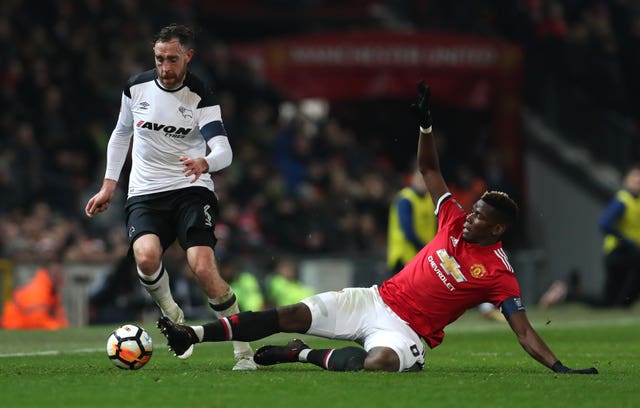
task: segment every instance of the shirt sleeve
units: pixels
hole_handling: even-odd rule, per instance
[[[611,234],[619,238],[623,238],[622,235],[618,229],[615,224],[617,220],[621,217],[625,210],[625,206],[622,202],[614,198],[602,214],[599,220],[599,226],[602,231],[606,233]]]
[[[447,192],[441,196],[437,203],[436,202],[435,214],[438,220],[438,230],[442,229],[444,225],[454,222],[458,219],[465,217],[466,213],[464,210],[452,195],[451,193]]]
[[[233,156],[232,151],[222,119],[221,109],[219,105],[214,105],[201,108],[199,117],[201,129],[201,133],[207,144],[210,149],[210,153],[205,158],[208,164],[209,172],[214,172],[223,169],[231,164]]]
[[[107,149],[107,162],[105,176],[106,179],[118,180],[122,169],[127,157],[128,152],[133,131],[133,116],[131,110],[131,99],[123,93],[121,100],[121,106],[119,116],[115,127],[110,137]]]
[[[216,106],[203,109],[202,115],[208,121],[203,125],[201,125],[201,133],[206,142],[217,136],[227,136],[226,130],[222,121],[220,110],[220,107],[216,105]]]
[[[233,156],[231,147],[227,137],[225,136],[216,136],[206,142],[211,151],[205,158],[209,167],[209,172],[214,172],[223,169],[231,164]]]

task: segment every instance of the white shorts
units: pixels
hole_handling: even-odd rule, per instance
[[[424,366],[424,346],[419,336],[394,312],[383,302],[375,285],[369,288],[346,288],[340,291],[325,292],[306,298],[301,301],[311,309],[312,321],[307,334],[333,339],[351,340],[361,344],[367,352],[375,347],[387,347],[393,349],[399,357],[400,363],[399,372]]]

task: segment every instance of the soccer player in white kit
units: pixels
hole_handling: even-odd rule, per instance
[[[162,263],[163,253],[176,239],[185,250],[188,263],[203,290],[209,298],[209,304],[218,317],[229,316],[239,312],[236,297],[229,285],[220,277],[214,253],[216,241],[214,229],[218,213],[218,203],[210,173],[226,168],[232,161],[232,152],[222,120],[221,110],[212,93],[187,67],[194,54],[194,33],[189,27],[172,24],[162,29],[155,37],[153,46],[156,68],[132,76],[127,82],[122,94],[120,114],[108,144],[105,178],[101,190],[88,201],[85,211],[88,218],[107,209],[112,198],[133,137],[132,162],[126,207],[128,235],[141,283],[161,309],[163,315],[178,323],[184,323],[184,313],[172,297],[168,275]],[[258,367],[253,361],[253,351],[247,342],[234,342],[235,370],[254,370]],[[181,357],[190,357],[193,348]]]

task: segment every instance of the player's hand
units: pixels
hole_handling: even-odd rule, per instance
[[[109,179],[105,179],[102,187],[99,192],[94,195],[88,202],[85,208],[85,213],[90,219],[94,215],[104,211],[108,209],[109,205],[112,200],[114,193],[116,187],[117,181]]]
[[[583,369],[572,369],[563,365],[560,361],[557,361],[551,368],[554,372],[562,374],[598,374],[598,370],[594,367]]]
[[[432,120],[430,110],[430,97],[431,91],[429,86],[425,85],[424,81],[420,80],[417,84],[418,92],[418,97],[417,102],[411,105],[418,121],[419,126],[424,129],[429,129],[432,125]]]
[[[204,158],[191,159],[183,156],[184,157],[180,157],[180,160],[184,166],[182,170],[186,177],[194,176],[194,178],[190,181],[193,183],[198,180],[203,173],[207,173],[209,168],[208,164]]]
[[[108,209],[110,202],[112,198],[112,194],[108,194],[102,190],[101,190],[90,199],[87,204],[85,208],[85,213],[90,219],[94,215],[104,211]]]

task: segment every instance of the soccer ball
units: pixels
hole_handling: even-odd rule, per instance
[[[137,370],[143,367],[151,358],[153,349],[152,340],[147,331],[141,327],[133,324],[126,324],[117,328],[109,335],[107,343],[107,354],[111,362],[117,367],[123,369]]]

